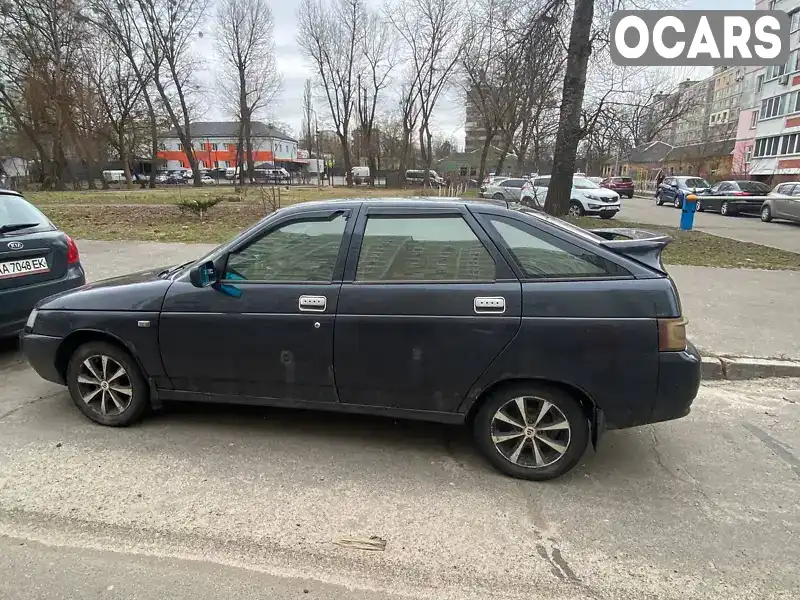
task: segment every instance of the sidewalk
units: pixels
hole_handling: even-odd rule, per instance
[[[668,271],[678,286],[684,313],[690,321],[689,334],[693,342],[707,353],[717,355],[800,358],[800,320],[795,312],[800,298],[800,272],[782,271],[765,271],[684,266],[669,266]],[[175,244],[148,242],[110,242],[79,240],[79,249],[90,281],[162,265],[177,264],[199,257],[215,247],[207,244]]]

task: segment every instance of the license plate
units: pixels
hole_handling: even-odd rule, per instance
[[[46,259],[42,257],[4,262],[0,262],[0,279],[10,278],[28,275],[32,274],[49,272],[49,268]]]

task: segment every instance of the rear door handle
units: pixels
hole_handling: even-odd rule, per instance
[[[299,310],[305,312],[323,312],[326,310],[327,300],[326,296],[320,296],[304,295],[299,297]]]
[[[504,297],[476,297],[474,300],[474,311],[477,313],[495,313],[500,314],[505,312],[505,301]]]

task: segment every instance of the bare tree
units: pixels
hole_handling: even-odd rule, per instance
[[[420,108],[419,140],[427,181],[433,160],[431,122],[434,110],[442,94],[450,83],[463,50],[463,42],[461,34],[461,20],[462,8],[460,0],[401,0],[393,10],[387,11],[389,19],[408,47],[410,62],[414,70],[414,84],[417,89]]]
[[[195,186],[202,186],[202,179],[197,158],[192,144],[191,121],[196,111],[192,96],[199,92],[193,77],[195,59],[192,53],[192,41],[202,33],[200,26],[207,10],[208,0],[135,0],[135,5],[138,9],[135,31],[139,38],[139,46],[147,50],[143,54],[146,63],[152,71],[153,82],[171,124],[174,128],[193,171]]]
[[[362,146],[366,148],[371,176],[369,185],[373,186],[377,169],[376,157],[378,148],[373,138],[377,106],[382,95],[389,82],[389,76],[395,64],[391,42],[392,37],[387,24],[378,13],[368,13],[366,17],[366,30],[370,33],[364,36],[362,50],[364,62],[364,72],[358,74],[357,110]]]
[[[311,80],[307,79],[304,86],[303,103],[303,112],[302,135],[306,149],[311,153],[316,133],[317,118],[313,106],[313,97]],[[312,123],[315,125],[312,131]],[[312,121],[312,114],[315,115]]]
[[[352,185],[350,141],[351,124],[358,90],[358,74],[363,73],[363,44],[365,33],[366,11],[362,0],[334,0],[330,8],[320,0],[302,0],[298,12],[298,42],[304,55],[313,65],[317,87],[322,89],[327,100],[331,118],[341,146],[348,185]]]
[[[402,133],[400,154],[398,166],[400,173],[400,177],[404,179],[406,170],[409,164],[409,155],[412,148],[412,138],[418,124],[421,107],[418,101],[419,89],[416,83],[416,73],[412,72],[408,73],[400,86],[400,94],[398,105]]]
[[[280,88],[281,78],[276,68],[274,46],[272,12],[266,0],[220,0],[217,15],[217,44],[222,66],[220,77],[226,101],[241,124],[241,136],[245,146],[248,176],[252,181],[254,174],[252,127],[253,115],[264,109],[273,100]],[[243,170],[240,170],[240,183],[243,178]]]

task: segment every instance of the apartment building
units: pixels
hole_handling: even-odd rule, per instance
[[[190,125],[194,153],[198,160],[200,168],[207,168],[236,166],[237,150],[239,134],[239,122],[195,122]],[[298,161],[297,152],[297,141],[274,127],[260,122],[252,122],[251,129],[254,161],[258,163],[269,162],[287,166],[295,163],[304,165],[306,161]],[[175,129],[163,133],[159,137],[160,150],[157,157],[165,160],[168,168],[189,167],[189,160]]]
[[[790,16],[790,55],[786,64],[755,69],[747,73],[746,82],[748,89],[742,103],[734,161],[744,175],[760,180],[775,183],[788,179],[793,179],[800,175],[800,0],[764,0],[756,3],[756,9],[777,9],[786,11]]]

